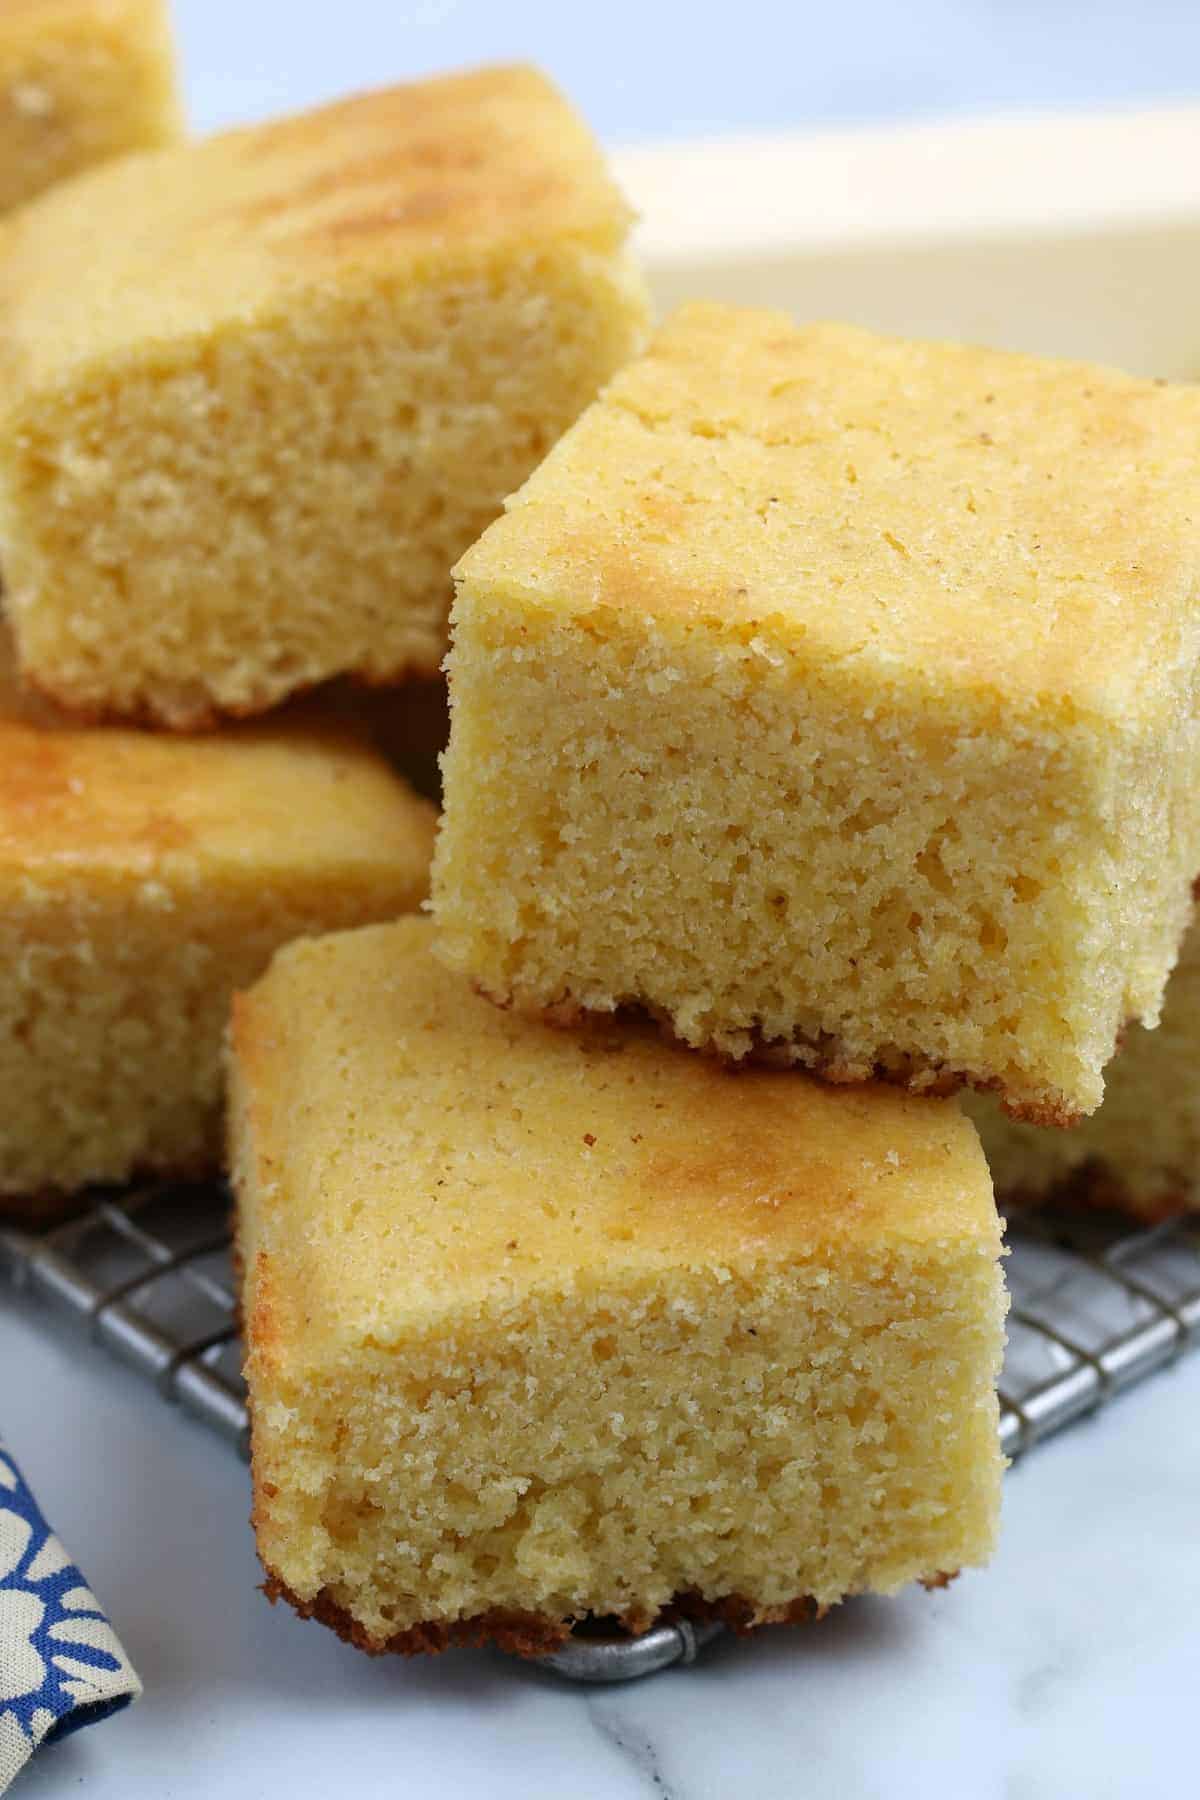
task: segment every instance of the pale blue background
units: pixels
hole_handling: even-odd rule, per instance
[[[682,3],[673,0],[298,0],[175,0],[195,123],[203,128],[305,104],[341,91],[474,61],[524,56],[542,62],[567,88],[600,133],[612,142],[750,129],[891,120],[977,111],[1005,112],[1176,99],[1200,95],[1200,0],[1095,0],[1089,5],[1057,0],[877,0],[813,5],[774,0]]]

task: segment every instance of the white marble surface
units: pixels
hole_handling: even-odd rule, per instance
[[[175,1413],[105,1357],[48,1329],[44,1312],[5,1293],[0,1301],[3,1430],[43,1503],[118,1625],[147,1689],[135,1710],[44,1753],[19,1786],[21,1800],[80,1792],[92,1800],[312,1800],[412,1793],[519,1800],[561,1792],[597,1800],[724,1800],[724,1796],[833,1796],[843,1800],[1127,1800],[1196,1792],[1195,1702],[1200,1650],[1200,1353],[1153,1379],[1100,1415],[1036,1450],[1009,1474],[1002,1546],[994,1565],[941,1593],[848,1604],[820,1626],[717,1647],[696,1666],[623,1689],[584,1692],[496,1654],[459,1653],[418,1662],[370,1661],[261,1598],[249,1529],[247,1473],[223,1444]]]

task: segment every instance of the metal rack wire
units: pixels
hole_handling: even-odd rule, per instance
[[[248,1454],[248,1430],[229,1233],[230,1201],[223,1187],[157,1184],[97,1193],[90,1209],[73,1221],[38,1235],[0,1228],[0,1262],[18,1286],[49,1302],[61,1318],[82,1325],[94,1344],[109,1351],[155,1383],[161,1393],[231,1441],[244,1457]]]
[[[229,1236],[230,1199],[223,1188],[158,1184],[98,1194],[86,1214],[39,1236],[0,1227],[0,1272],[85,1329],[92,1341],[152,1380],[166,1399],[174,1401],[248,1455],[248,1430]],[[1012,1298],[1008,1349],[1000,1387],[1002,1448],[1013,1458],[1200,1343],[1200,1217],[1143,1230],[1098,1214],[1030,1214],[1010,1229],[1007,1273]],[[718,1628],[664,1625],[638,1639],[580,1636],[550,1661],[572,1680],[622,1681],[693,1657]]]

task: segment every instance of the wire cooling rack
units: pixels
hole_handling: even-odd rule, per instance
[[[159,1184],[100,1194],[84,1215],[38,1236],[0,1227],[0,1272],[48,1303],[60,1317],[82,1326],[93,1342],[151,1379],[162,1393],[248,1455],[248,1430],[229,1236],[230,1199],[223,1188]],[[1030,1214],[1010,1228],[1007,1276],[1012,1299],[1008,1348],[1000,1386],[1001,1446],[1013,1458],[1200,1343],[1200,1216],[1141,1231],[1100,1214]],[[563,1675],[586,1681],[626,1680],[693,1657],[720,1628],[679,1622],[634,1638],[581,1633],[550,1660]]]

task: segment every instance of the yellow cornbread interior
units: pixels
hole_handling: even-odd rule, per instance
[[[824,1602],[953,1570],[987,1556],[995,1529],[1000,1470],[994,1385],[1003,1337],[998,1225],[977,1137],[952,1102],[913,1099],[890,1090],[826,1090],[793,1073],[728,1071],[611,1021],[567,1034],[492,1008],[430,956],[430,926],[408,920],[288,948],[234,1012],[230,1066],[232,1159],[244,1270],[258,1543],[266,1569],[302,1604],[333,1615],[368,1646],[403,1648],[408,1629],[512,1612],[560,1622],[589,1610],[645,1623],[678,1592],[740,1597],[763,1620],[803,1595]]]
[[[1066,1197],[1114,1207],[1151,1220],[1179,1211],[1200,1209],[1200,932],[1193,923],[1168,986],[1160,1024],[1153,1032],[1132,1025],[1107,1072],[1104,1103],[1097,1113],[1069,1132],[1040,1129],[1007,1119],[988,1095],[965,1096],[966,1109],[979,1129],[1001,1206]]]
[[[318,111],[113,165],[46,197],[15,221],[0,263],[0,539],[22,667],[39,685],[76,710],[146,714],[176,728],[263,709],[290,692],[347,671],[377,681],[438,666],[444,647],[452,564],[642,337],[646,298],[623,246],[630,217],[589,134],[555,90],[533,69],[491,69],[362,96]]]
[[[920,1085],[993,1084],[1017,1113],[1062,1123],[1097,1106],[1119,1026],[1133,1017],[1152,1027],[1185,924],[1200,845],[1195,779],[1200,392],[1004,353],[886,339],[842,326],[798,328],[774,313],[691,305],[605,391],[458,567],[445,823],[435,864],[434,901],[448,959],[495,996],[531,1010],[649,1006],[684,1039],[736,1058],[761,1045],[850,1081],[878,1071]]]
[[[6,678],[0,679],[0,1173],[0,1213],[35,1215],[48,1200],[91,1182],[124,1180],[136,1171],[206,1172],[220,1160],[220,1049],[231,993],[260,974],[277,948],[295,936],[392,917],[422,902],[434,829],[434,811],[354,741],[302,730],[237,730],[219,739],[187,739],[64,727],[43,707],[24,707]]]
[[[0,0],[0,212],[19,206],[70,175],[123,154],[171,143],[180,135],[181,123],[167,0]]]

